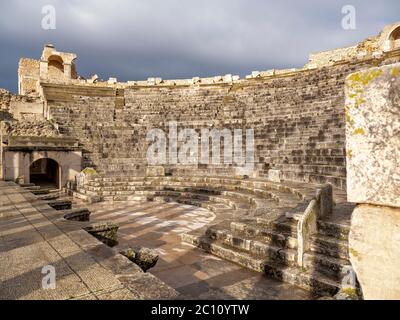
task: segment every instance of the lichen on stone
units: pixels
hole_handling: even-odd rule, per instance
[[[82,170],[82,172],[83,174],[88,175],[96,175],[97,173],[95,169],[93,168],[88,167]]]
[[[360,256],[358,252],[354,249],[350,247],[349,248],[349,252],[352,256],[358,260],[360,260]]]
[[[393,71],[393,75],[396,79],[398,77],[399,73],[399,68],[398,67],[394,67]]]
[[[363,72],[358,72],[351,75],[348,79],[353,82],[353,85],[358,86],[356,85],[361,85],[366,86],[373,80],[377,78],[382,75],[383,71],[380,69],[374,69],[374,70]]]
[[[362,128],[358,128],[354,130],[353,133],[355,135],[363,135],[365,134],[365,130]]]

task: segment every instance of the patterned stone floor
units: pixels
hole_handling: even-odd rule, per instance
[[[245,269],[232,263],[208,254],[197,248],[181,242],[180,234],[192,230],[199,228],[209,223],[214,219],[214,215],[208,210],[196,207],[174,203],[164,203],[150,202],[146,203],[128,202],[103,202],[84,206],[91,210],[91,221],[109,220],[120,223],[118,250],[131,246],[144,246],[156,249],[160,253],[160,258],[157,264],[150,272],[178,291],[183,299],[312,299],[309,293],[297,287],[269,279],[262,275]]]

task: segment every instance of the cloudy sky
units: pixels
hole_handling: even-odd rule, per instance
[[[86,78],[95,73],[102,78],[117,77],[120,81],[146,79],[152,76],[165,78],[190,78],[194,76],[211,76],[230,73],[244,76],[254,70],[297,67],[304,65],[307,61],[309,53],[351,45],[380,32],[385,25],[400,20],[400,0],[392,0],[217,0],[43,0],[0,0],[0,86],[15,92],[17,87],[17,70],[19,57],[39,58],[44,44],[53,43],[59,51],[78,53],[78,73]],[[350,4],[356,8],[357,18],[356,30],[345,30],[341,28],[342,6]],[[43,5],[53,5],[56,10],[56,30],[42,30]]]

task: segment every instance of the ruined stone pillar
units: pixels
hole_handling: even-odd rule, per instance
[[[64,76],[66,80],[70,80],[72,76],[72,64],[70,63],[64,63]]]
[[[359,203],[352,214],[351,229],[349,239],[349,247],[350,259],[363,291],[364,299],[400,299],[400,142],[400,64],[394,64],[359,72],[351,75],[346,80],[346,133],[347,155],[347,185],[348,201]]]
[[[40,79],[47,79],[48,77],[48,61],[42,60],[41,60],[39,64],[39,71]]]

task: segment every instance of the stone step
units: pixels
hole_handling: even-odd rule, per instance
[[[338,239],[334,237],[330,237],[319,235],[315,235],[317,236],[312,237],[312,242],[310,246],[310,251],[332,257],[345,259],[349,259],[348,241]]]
[[[34,185],[36,184],[26,184],[23,188],[27,190],[32,191],[38,190],[42,187],[38,186]]]
[[[24,188],[31,187],[35,187],[35,184],[33,183],[22,183],[18,185]]]
[[[72,204],[71,200],[61,199],[57,199],[55,200],[47,201],[46,203],[53,208],[57,210],[63,210],[70,209],[72,208]]]
[[[89,221],[91,212],[86,208],[77,208],[75,209],[63,210],[64,215],[64,219],[72,221]]]
[[[219,242],[215,242],[211,240],[205,236],[200,236],[189,234],[182,234],[182,241],[191,244],[204,250],[209,253],[213,254],[229,261],[231,261],[249,269],[259,272],[263,272],[265,263],[264,259],[255,257],[250,254],[246,252],[237,250],[227,245],[225,245]]]
[[[73,197],[81,200],[85,202],[92,203],[98,202],[102,200],[101,199],[99,196],[91,196],[83,193],[79,191],[73,191],[72,194]]]
[[[222,258],[233,262],[254,271],[263,273],[278,280],[289,283],[310,291],[317,295],[330,295],[332,296],[337,293],[340,287],[339,283],[318,272],[308,272],[295,266],[291,266],[283,265],[274,261],[256,257],[244,251],[237,250],[227,245],[215,242],[204,236],[200,236],[191,234],[182,234],[182,241],[193,245]]]
[[[286,219],[288,220],[281,221],[277,221],[272,223],[272,229],[278,232],[281,232],[289,234],[293,236],[293,237],[297,237],[297,221],[293,219]]]
[[[197,200],[189,198],[175,197],[165,197],[167,196],[159,197],[155,196],[149,201],[170,202],[175,202],[183,204],[195,206],[204,208],[211,211],[215,213],[218,213],[229,212],[235,209],[233,209],[225,204],[221,203],[208,202],[204,202]],[[241,210],[237,210],[235,211],[239,211]]]
[[[157,184],[161,183],[161,185],[170,186],[172,185],[194,187],[199,187],[203,186],[207,189],[216,189],[216,186],[225,187],[227,190],[234,191],[241,187],[243,192],[246,189],[251,191],[255,189],[255,192],[263,191],[268,192],[279,191],[283,191],[287,194],[291,195],[300,200],[304,198],[304,195],[300,188],[294,188],[288,185],[277,184],[266,180],[260,180],[252,179],[246,180],[228,177],[186,176],[177,177],[179,176],[172,176],[159,178],[139,177],[132,177],[128,175],[124,176],[119,176],[104,178],[95,178],[94,181],[88,183],[102,183],[103,186],[109,185],[110,186],[118,184],[122,186],[129,186],[131,181],[140,182],[134,185],[140,185],[144,184],[144,181],[149,181],[154,180]]]
[[[350,231],[350,227],[351,226],[327,221],[319,220],[317,225],[318,227],[318,234],[324,236],[332,237],[341,240],[348,240],[348,236]]]
[[[349,266],[350,262],[347,260],[337,258],[329,257],[320,254],[308,252],[304,254],[303,258],[304,263],[304,267],[311,272],[318,272],[326,276],[335,280],[339,281],[344,277],[343,271],[345,266]]]
[[[264,270],[266,275],[275,279],[298,286],[313,293],[314,295],[319,296],[334,296],[340,289],[340,283],[334,280],[327,277],[323,274],[316,272],[308,272],[305,270],[295,267],[288,267],[282,266],[275,264],[266,264]]]
[[[39,189],[41,188],[37,189],[31,190],[28,188],[27,188],[29,191],[35,195],[42,195],[49,194],[50,192],[50,190],[48,189]]]
[[[270,229],[269,226],[265,226],[258,224],[251,225],[247,223],[237,222],[230,222],[230,229],[233,233],[237,233],[242,235],[245,237],[252,237],[257,238],[266,243],[271,243],[276,246],[284,248],[289,248],[293,249],[297,248],[297,237],[294,237],[289,234],[277,232]]]
[[[271,237],[271,241],[267,241],[262,237],[248,237],[243,234],[230,232],[229,230],[211,228],[207,229],[206,234],[210,240],[216,241],[248,253],[256,257],[277,261],[285,265],[291,265],[296,264],[297,258],[297,250],[295,250],[288,248],[279,236]]]
[[[224,203],[228,205],[234,209],[250,209],[252,205],[256,206],[261,203],[264,205],[266,204],[266,200],[256,196],[257,195],[237,192],[227,191],[221,191],[218,189],[213,188],[207,189],[203,186],[204,187],[189,188],[185,187],[181,188],[186,192],[180,192],[180,188],[174,187],[169,187],[167,188],[176,191],[174,192],[179,192],[183,195],[193,195],[199,199],[203,198],[202,199],[211,201]]]
[[[58,194],[54,194],[50,193],[48,194],[42,195],[38,195],[37,198],[39,200],[45,200],[43,201],[50,200],[55,200],[59,198],[61,196]]]
[[[267,200],[271,201],[272,200],[282,204],[282,205],[287,204],[296,205],[299,201],[298,197],[291,193],[265,189],[250,187],[234,184],[225,183],[220,185],[211,183],[199,183],[191,184],[179,182],[176,186],[172,187],[172,184],[168,184],[168,189],[185,189],[190,192],[195,192],[202,191],[210,193],[225,195],[231,197],[252,203],[255,203],[257,200],[261,202]]]
[[[250,210],[250,205],[246,203],[232,197],[215,195],[210,195],[205,193],[193,192],[174,191],[141,191],[136,193],[146,195],[150,201],[153,198],[160,198],[164,197],[168,198],[181,199],[181,201],[190,200],[195,200],[196,203],[201,203],[209,201],[212,202],[219,203],[223,204],[232,209],[237,210]]]

